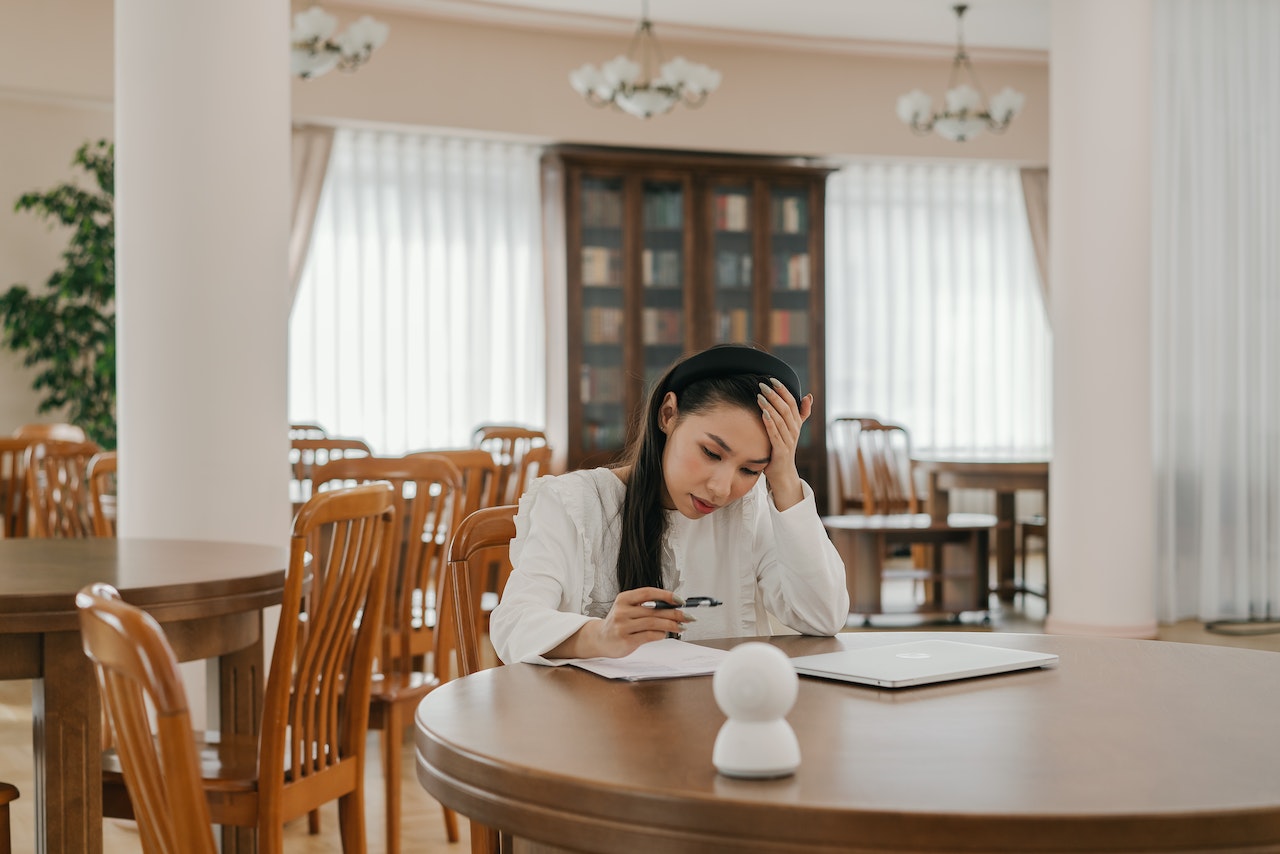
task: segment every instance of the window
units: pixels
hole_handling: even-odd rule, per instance
[[[916,451],[940,453],[1047,454],[1051,447],[1051,345],[1017,167],[982,163],[950,164],[867,163],[854,163],[829,178],[827,210],[827,380],[829,416],[872,415],[907,426]]]
[[[545,422],[545,365],[538,146],[527,143],[389,131],[338,130],[290,326],[289,420],[318,423],[334,435],[363,437],[379,455],[469,444],[474,427],[483,422],[523,423],[538,427]]]

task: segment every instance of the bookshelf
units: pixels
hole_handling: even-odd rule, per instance
[[[603,465],[616,459],[625,445],[631,421],[658,376],[679,356],[718,343],[758,343],[794,365],[805,390],[815,393],[815,409],[802,434],[798,465],[825,508],[826,458],[824,396],[823,257],[825,181],[831,167],[803,159],[647,151],[561,145],[548,150],[542,162],[548,309],[548,435],[566,469]]]

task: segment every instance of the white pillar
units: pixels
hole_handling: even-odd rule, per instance
[[[119,527],[120,536],[201,539],[284,545],[288,534],[286,367],[289,294],[287,268],[290,132],[287,4],[278,0],[221,0],[211,3],[176,3],[171,0],[115,0],[117,342],[120,470]]]
[[[1152,28],[1151,0],[1053,0],[1051,24],[1051,112],[1050,153],[1051,313],[1054,343],[1054,455],[1050,488],[1052,600],[1047,632],[1138,637],[1155,637],[1154,498],[1151,415],[1150,287]]]

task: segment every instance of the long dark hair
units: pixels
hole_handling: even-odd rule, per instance
[[[621,514],[621,532],[617,568],[618,590],[622,591],[643,587],[662,587],[661,553],[667,520],[662,505],[665,483],[662,462],[667,437],[660,427],[660,410],[667,391],[672,391],[670,380],[684,362],[678,362],[660,378],[653,388],[637,422],[633,426],[626,453],[619,465],[630,465]],[[757,398],[760,382],[768,382],[768,375],[752,373],[737,374],[699,379],[676,391],[679,418],[703,412],[722,404],[730,404],[759,413]]]

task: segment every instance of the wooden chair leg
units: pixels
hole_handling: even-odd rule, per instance
[[[257,854],[283,854],[284,850],[283,839],[283,823],[279,820],[279,816],[268,816],[265,811],[260,813],[257,828]]]
[[[319,808],[308,812],[308,831],[309,835],[318,835],[321,830],[321,814]]]
[[[364,818],[364,808],[363,793],[361,789],[357,790],[339,798],[338,807],[341,843],[344,854],[366,854],[367,846]]]
[[[446,833],[447,839],[450,843],[459,841],[459,833],[457,815],[453,810],[446,806],[441,805]]]
[[[495,829],[471,820],[470,825],[471,854],[496,854],[500,851],[499,834]]]
[[[403,737],[400,706],[396,703],[387,704],[384,726],[381,732],[385,798],[386,838],[386,854],[399,854],[400,848],[401,806],[400,801],[400,780],[401,768],[400,755],[401,741]]]

